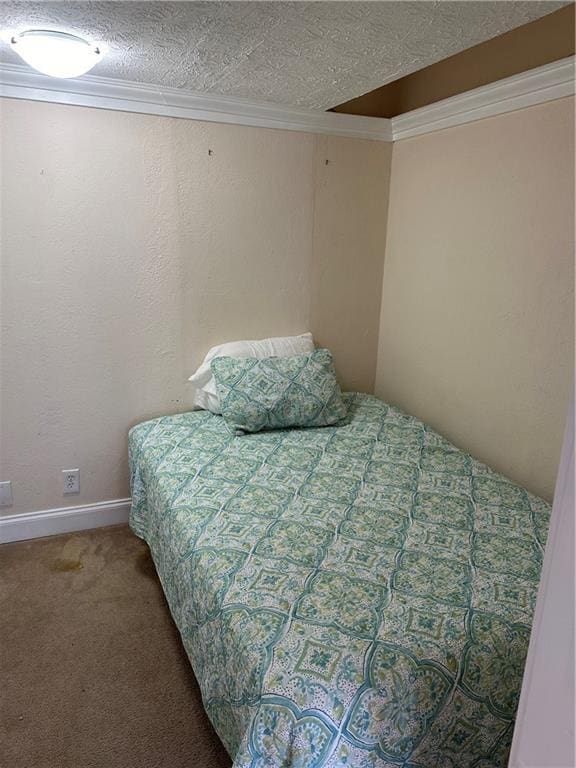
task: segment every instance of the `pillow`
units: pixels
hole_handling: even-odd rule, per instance
[[[232,430],[239,434],[269,429],[292,427],[320,427],[334,424],[345,418],[346,410],[334,370],[331,353],[325,349],[318,349],[308,355],[259,359],[251,358],[217,357],[212,360],[211,367],[216,384],[223,416]]]
[[[206,355],[203,362],[197,370],[189,379],[196,388],[194,400],[194,405],[217,414],[221,413],[217,391],[210,366],[210,362],[216,357],[222,356],[252,358],[283,357],[310,353],[315,349],[311,333],[305,333],[299,336],[277,337],[251,341],[235,341],[212,347]]]

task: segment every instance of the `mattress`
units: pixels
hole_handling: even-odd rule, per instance
[[[149,546],[171,611],[201,689],[205,709],[237,768],[395,767],[414,768],[503,768],[507,762],[550,513],[550,506],[461,451],[423,423],[372,396],[350,393],[344,395],[348,414],[343,426],[233,436],[222,418],[201,410],[157,419],[133,427],[129,436],[132,494],[131,527]]]

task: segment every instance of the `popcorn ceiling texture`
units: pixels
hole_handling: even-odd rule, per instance
[[[566,2],[467,2],[20,2],[1,2],[2,28],[17,31],[32,27],[60,28],[107,44],[106,58],[94,69],[92,74],[195,91],[323,109],[330,108],[562,7]],[[20,64],[20,60],[6,43],[0,45],[0,60]]]

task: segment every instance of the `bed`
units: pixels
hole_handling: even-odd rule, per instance
[[[148,543],[175,622],[201,689],[206,711],[237,768],[370,768],[389,766],[412,768],[503,768],[507,762],[549,518],[549,505],[465,454],[420,421],[368,394],[344,394],[347,416],[342,426],[286,430],[234,437],[221,417],[202,410],[147,421],[130,430],[129,449],[133,500],[130,521],[133,531]]]

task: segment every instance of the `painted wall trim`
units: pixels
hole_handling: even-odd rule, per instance
[[[184,90],[87,75],[71,80],[52,78],[35,72],[23,65],[1,64],[0,69],[0,97],[23,99],[164,116],[213,122],[353,137],[384,141],[392,141],[391,120],[382,118],[348,115],[231,97],[196,93]]]
[[[571,56],[566,58],[455,96],[392,118],[392,132],[394,141],[400,140],[479,120],[572,95],[575,91],[575,57]]]
[[[125,498],[83,505],[51,509],[29,513],[8,515],[0,517],[0,543],[5,543],[37,538],[106,526],[127,523],[131,502],[131,498]]]
[[[385,141],[400,140],[467,123],[572,95],[575,91],[575,57],[571,56],[401,115],[391,119],[359,116],[294,107],[225,96],[216,96],[90,75],[71,80],[54,79],[34,72],[24,65],[0,64],[0,97],[24,99],[205,121],[334,135]]]

